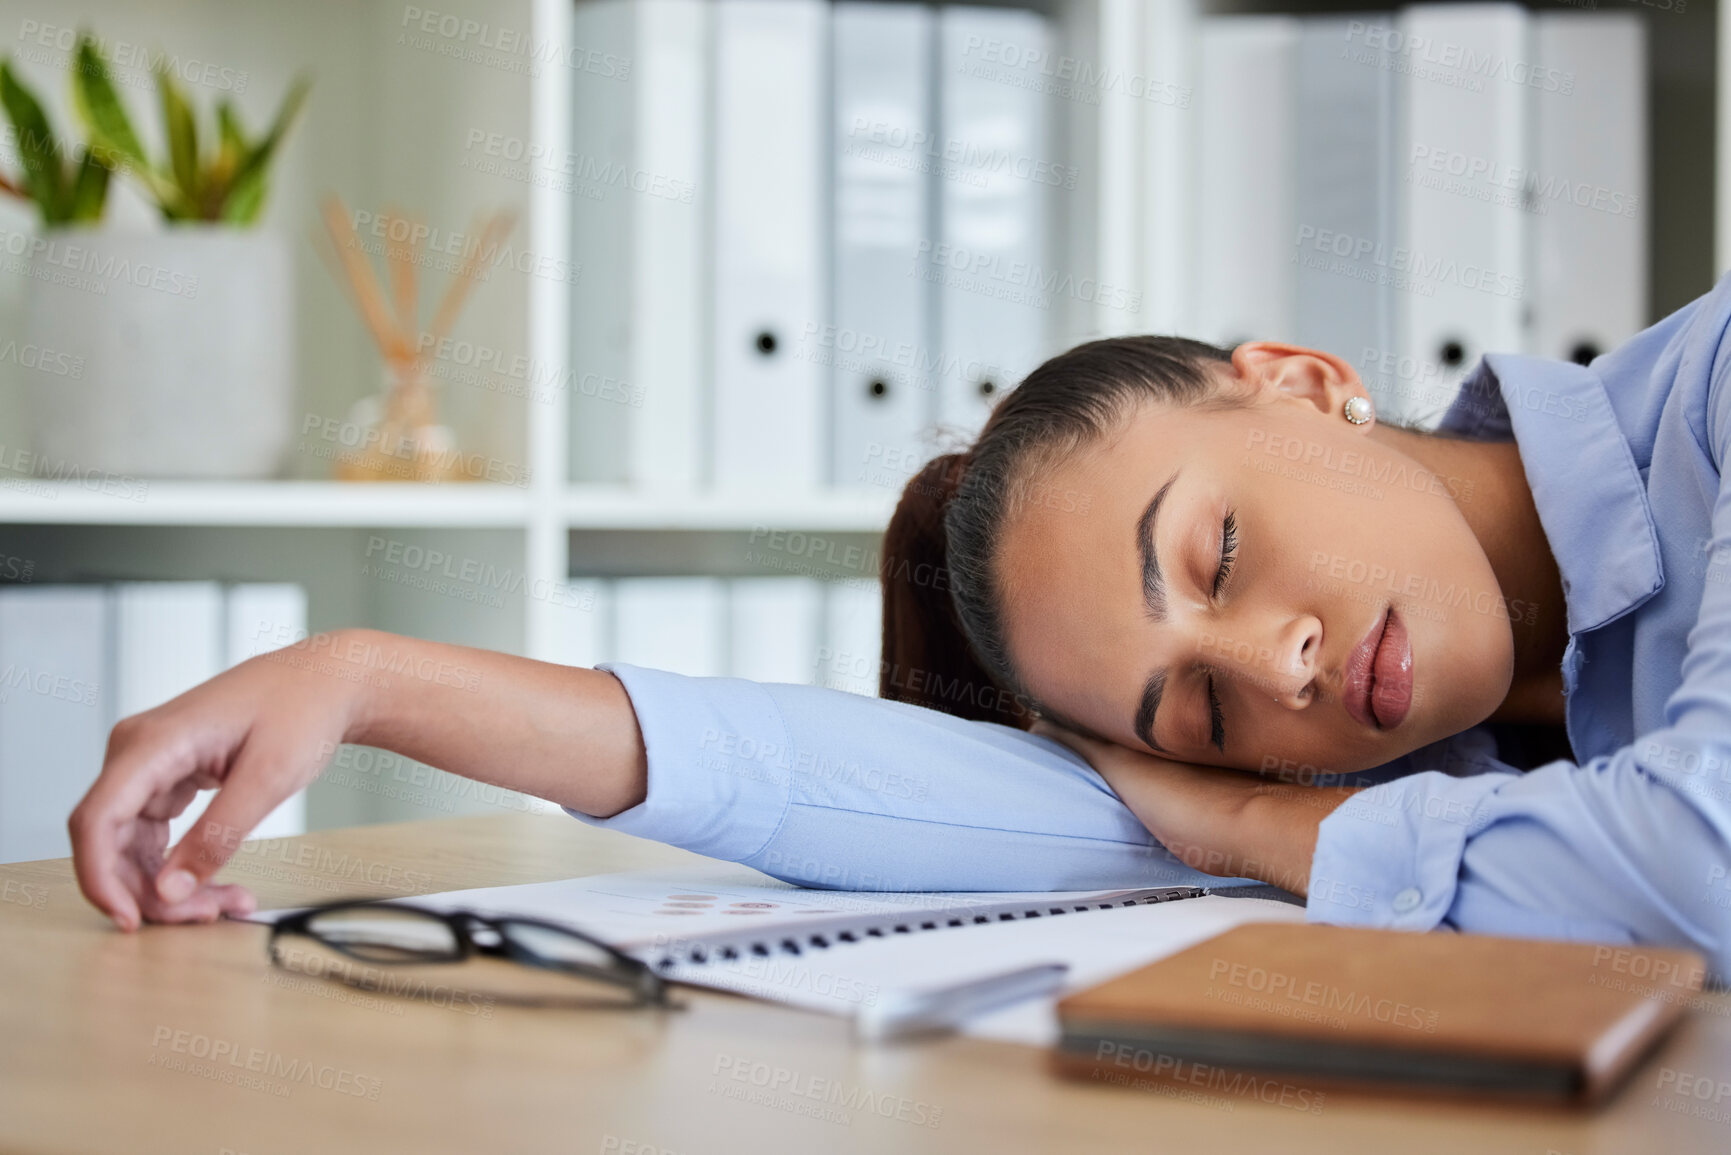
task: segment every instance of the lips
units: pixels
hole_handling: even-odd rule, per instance
[[[1404,719],[1411,705],[1413,683],[1411,646],[1404,624],[1390,606],[1349,655],[1344,672],[1343,703],[1349,715],[1361,724],[1374,729],[1392,729]]]

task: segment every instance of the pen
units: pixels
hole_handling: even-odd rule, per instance
[[[1062,963],[1041,963],[1022,967],[992,975],[929,988],[909,988],[885,992],[874,1005],[861,1007],[855,1018],[855,1035],[863,1040],[881,1040],[953,1029],[973,1016],[1031,998],[1052,994],[1061,988],[1069,967]]]

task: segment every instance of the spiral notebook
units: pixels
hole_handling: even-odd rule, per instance
[[[447,892],[412,899],[417,905],[544,918],[577,927],[649,963],[669,979],[852,1018],[887,992],[968,981],[1020,966],[1059,961],[1070,966],[1066,993],[1157,960],[1246,921],[1303,921],[1303,909],[1286,903],[1218,895],[1192,886],[1062,892],[848,892],[797,888],[742,866],[720,865],[710,871],[616,873],[540,883]],[[964,1028],[968,1033],[1045,1045],[1058,1038],[1052,998],[982,1016]]]

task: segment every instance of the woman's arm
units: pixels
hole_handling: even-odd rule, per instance
[[[1523,774],[1485,754],[1450,762],[1449,773],[1429,770],[1365,788],[1290,785],[1232,771],[1188,766],[1068,734],[1061,738],[1087,757],[1157,838],[1181,860],[1208,873],[1243,875],[1305,895],[1312,921],[1418,930],[1444,925],[1479,933],[1626,943],[1650,942],[1689,946],[1710,956],[1716,975],[1731,973],[1731,742],[1724,731],[1668,729],[1582,766],[1559,760]]]
[[[1033,730],[1064,743],[1087,760],[1163,846],[1188,865],[1210,875],[1251,877],[1301,896],[1307,895],[1320,824],[1360,788],[1347,786],[1296,785],[1260,775],[1172,761],[1091,739],[1042,721]]]
[[[695,678],[628,666],[610,667],[629,694],[648,753],[648,787],[643,803],[603,821],[575,812],[585,821],[746,865],[797,884],[851,890],[1034,891],[1212,883],[1218,880],[1183,863],[1156,842],[1085,761],[1054,741],[1003,725],[964,720],[938,711],[811,686],[764,684],[729,678]]]
[[[115,728],[102,775],[71,818],[78,878],[86,896],[128,930],[145,921],[203,921],[251,910],[250,894],[209,881],[258,821],[317,774],[340,742],[382,746],[450,771],[557,802],[583,820],[748,865],[793,883],[856,890],[1057,890],[1214,882],[1161,847],[1082,759],[1050,739],[917,707],[815,687],[691,677],[623,665],[609,672],[570,668],[368,631],[341,631],[260,657]],[[165,857],[168,821],[209,786],[222,788],[195,829]]]
[[[244,837],[275,806],[316,777],[339,743],[381,746],[474,779],[524,792],[593,815],[609,815],[641,803],[646,791],[646,757],[630,702],[617,680],[605,673],[363,630],[344,629],[251,660],[153,710],[122,720],[111,734],[101,775],[69,819],[77,874],[84,895],[125,930],[136,929],[142,920],[182,923],[250,912],[253,900],[243,888],[210,883]],[[197,825],[166,857],[169,820],[185,809],[200,788],[220,788]]]

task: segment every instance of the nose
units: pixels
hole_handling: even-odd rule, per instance
[[[1314,615],[1290,615],[1274,620],[1222,622],[1220,633],[1203,633],[1201,644],[1223,671],[1247,682],[1254,694],[1267,694],[1287,709],[1300,710],[1309,705],[1316,695],[1323,625]]]
[[[1303,709],[1314,697],[1321,650],[1322,626],[1318,618],[1306,614],[1292,617],[1276,626],[1274,646],[1275,668],[1272,672],[1274,696],[1278,703],[1290,709]]]

